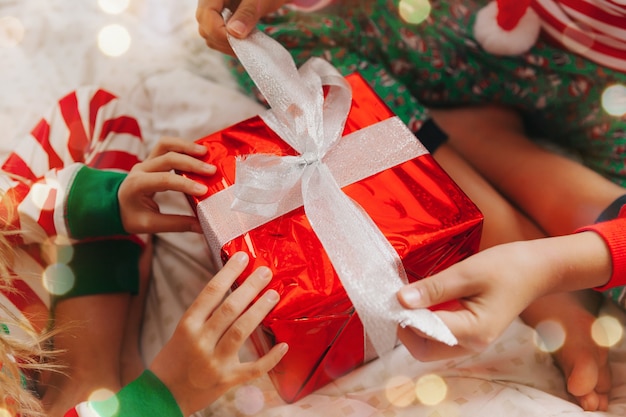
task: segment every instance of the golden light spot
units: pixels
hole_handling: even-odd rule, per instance
[[[128,8],[129,4],[129,0],[98,0],[98,5],[103,12],[110,14],[119,14],[123,12]]]
[[[415,399],[415,385],[412,379],[406,376],[400,375],[392,377],[388,380],[385,386],[385,394],[388,401],[393,405],[397,407],[406,407],[413,403]]]
[[[611,347],[620,342],[623,336],[623,327],[619,321],[619,320],[611,316],[601,316],[594,321],[591,329],[592,337],[596,344],[603,347]]]
[[[578,27],[574,25],[569,25],[563,30],[562,37],[562,42],[564,46],[573,52],[581,54],[584,54],[592,48],[595,42],[595,36],[590,30],[583,31]]]
[[[130,48],[131,40],[131,36],[126,28],[118,24],[112,24],[102,28],[98,35],[98,46],[102,53],[108,56],[116,57],[124,54]]]
[[[264,408],[265,400],[263,393],[258,387],[250,385],[239,387],[235,394],[235,406],[239,412],[245,415],[256,415]]]
[[[114,396],[114,392],[107,389],[102,388],[94,391],[88,396],[88,401],[105,401],[98,404],[98,410],[97,414],[104,417],[109,416],[114,416],[118,415],[119,407],[120,407],[118,399]]]
[[[417,24],[421,23],[428,18],[431,12],[431,5],[429,0],[400,0],[399,7],[399,12],[400,16],[406,23],[413,24]]]
[[[602,107],[607,113],[611,115],[620,117],[626,114],[626,86],[618,84],[607,87],[602,94],[601,99],[601,103]]]
[[[419,378],[415,388],[415,392],[418,399],[422,404],[433,406],[441,403],[446,397],[448,389],[447,384],[443,378],[435,374],[428,374]]]
[[[108,389],[104,388],[101,388],[94,391],[89,395],[88,400],[91,401],[102,401],[111,397],[115,394],[114,392]]]
[[[4,16],[0,18],[0,47],[14,47],[20,44],[23,40],[25,31],[24,27],[22,23],[18,18],[11,16]]]
[[[534,340],[535,344],[539,350],[550,353],[554,352],[561,348],[565,340],[566,335],[562,325],[555,321],[547,320],[538,324],[535,329]]]
[[[5,408],[0,408],[0,417],[12,417],[13,414],[8,410]]]
[[[43,260],[44,259],[48,265],[57,263],[62,264],[66,264],[70,263],[74,255],[74,248],[69,240],[64,237],[62,238],[55,237],[45,240],[41,246]]]
[[[68,265],[60,263],[49,265],[44,271],[42,278],[44,287],[50,294],[57,295],[63,295],[70,291],[73,288],[75,281],[74,273]]]

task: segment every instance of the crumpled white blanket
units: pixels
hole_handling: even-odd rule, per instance
[[[165,134],[195,139],[260,112],[260,105],[238,92],[218,54],[208,50],[198,35],[194,17],[196,0],[131,0],[128,10],[111,16],[103,12],[96,1],[70,0],[0,0],[0,152],[3,156],[33,125],[47,108],[68,91],[85,84],[102,86],[130,101],[141,118],[144,134],[150,142]],[[483,353],[455,360],[427,363],[416,362],[401,345],[395,349],[387,362],[373,361],[292,405],[280,401],[267,376],[232,390],[199,415],[207,416],[328,417],[483,417],[487,416],[554,417],[626,416],[626,344],[623,340],[611,350],[614,384],[608,413],[585,413],[567,397],[562,376],[548,354],[535,347],[533,331],[517,320],[499,340]],[[142,343],[146,362],[152,358],[172,332],[180,315],[214,271],[202,237],[189,233],[159,235],[156,242],[153,281],[148,297]],[[97,46],[98,32],[108,24],[119,24],[127,29],[131,40],[130,49],[120,57],[106,57]],[[187,202],[180,194],[168,193],[159,197],[165,210],[191,212]],[[625,323],[625,314],[609,305],[608,310]],[[243,359],[253,357],[252,350],[247,347],[240,352]],[[430,394],[417,398],[425,392],[423,387],[431,388]]]

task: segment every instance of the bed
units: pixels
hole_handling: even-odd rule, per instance
[[[218,53],[209,50],[197,34],[194,17],[195,0],[142,0],[97,2],[93,0],[0,0],[0,151],[3,155],[32,127],[42,112],[64,94],[82,85],[98,85],[129,101],[141,122],[146,140],[153,141],[163,135],[175,135],[193,140],[258,113],[262,109],[256,102],[238,92]],[[626,416],[626,343],[622,337],[610,350],[614,382],[608,413],[585,413],[568,398],[560,371],[553,365],[550,354],[538,348],[534,332],[517,320],[498,341],[481,354],[446,361],[423,363],[414,360],[402,346],[398,346],[386,361],[374,360],[293,404],[283,403],[266,376],[231,391],[197,416],[338,417],[401,416],[446,417],[513,416],[530,417]],[[142,342],[145,361],[150,361],[172,332],[180,315],[214,272],[203,237],[193,234],[163,234],[156,238],[153,280],[148,296]],[[165,193],[159,196],[163,209],[172,212],[190,212],[189,205],[181,195]],[[604,310],[619,320],[623,330],[626,316],[612,305],[607,305]],[[255,356],[249,345],[240,351],[243,359]]]

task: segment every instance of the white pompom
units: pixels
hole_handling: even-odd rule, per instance
[[[538,38],[541,27],[538,15],[529,7],[524,15],[514,29],[510,31],[503,30],[497,23],[496,17],[498,10],[496,1],[493,1],[478,12],[476,18],[474,26],[474,37],[485,50],[495,55],[518,55],[527,52],[534,44]]]

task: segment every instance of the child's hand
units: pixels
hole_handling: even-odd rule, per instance
[[[246,267],[249,258],[243,251],[234,255],[219,272],[215,275],[183,316],[170,340],[159,353],[149,368],[170,390],[185,416],[208,406],[232,387],[258,377],[266,373],[277,364],[287,351],[288,346],[284,343],[276,345],[264,356],[253,362],[240,363],[238,352],[246,339],[278,302],[278,294],[273,290],[268,290],[252,306],[248,307],[253,300],[271,280],[271,271],[263,266],[254,271],[243,284],[225,299],[224,297],[235,280]]]
[[[205,175],[211,175],[215,173],[215,167],[205,163],[196,158],[203,156],[207,150],[204,146],[177,138],[165,137],[159,141],[146,160],[134,166],[119,188],[118,195],[122,223],[125,230],[130,233],[182,232],[187,231],[202,232],[196,216],[162,214],[154,198],[155,193],[169,190],[178,191],[191,195],[200,196],[207,192],[206,186],[172,172],[173,169]]]
[[[612,264],[610,254],[602,238],[594,232],[584,232],[570,235],[503,244],[482,251],[434,275],[403,287],[398,294],[399,301],[405,308],[424,308],[458,299],[458,308],[451,310],[439,310],[435,313],[442,319],[459,341],[457,346],[450,347],[429,339],[412,328],[399,328],[399,337],[414,357],[420,360],[436,360],[482,350],[492,343],[526,307],[543,295],[597,287],[605,284],[611,276]]]
[[[234,37],[243,39],[251,32],[261,17],[275,11],[287,2],[287,0],[199,0],[196,12],[196,19],[199,24],[199,33],[205,40],[207,45],[211,48],[230,55],[234,55],[226,36],[227,32]],[[234,13],[226,26],[222,14],[223,8],[228,8]]]

